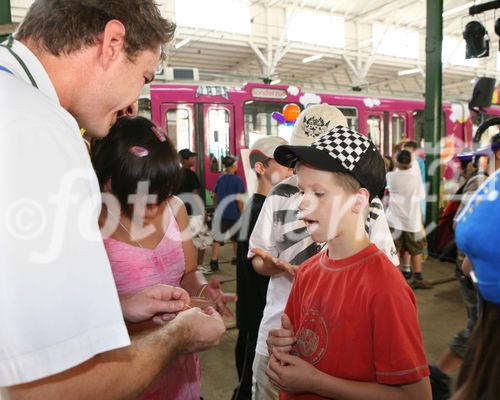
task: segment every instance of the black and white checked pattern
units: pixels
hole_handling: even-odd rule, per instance
[[[352,171],[363,155],[370,147],[371,142],[368,138],[346,127],[340,126],[335,127],[312,144],[312,146],[320,150],[329,152],[330,156],[338,160],[347,170]]]

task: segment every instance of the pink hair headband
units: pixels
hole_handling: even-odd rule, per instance
[[[151,128],[151,129],[160,142],[164,142],[167,140],[166,133],[160,128],[155,125],[154,124]]]
[[[128,151],[132,154],[140,158],[145,157],[149,155],[149,151],[145,148],[141,146],[131,146]]]

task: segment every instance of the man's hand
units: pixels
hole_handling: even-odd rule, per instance
[[[251,250],[255,256],[260,257],[264,263],[270,263],[276,268],[291,275],[292,277],[295,276],[295,273],[299,266],[290,264],[291,263],[286,262],[259,248],[254,248]]]
[[[468,257],[465,257],[462,264],[462,271],[464,275],[469,276],[472,269],[472,265]]]
[[[204,351],[214,346],[218,345],[221,337],[225,332],[226,328],[221,316],[211,306],[202,311],[198,308],[191,308],[178,314],[174,320],[167,325],[176,324],[182,327],[182,342],[178,351],[182,354],[186,354]]]
[[[205,290],[204,296],[208,299],[212,301],[215,305],[216,310],[221,314],[231,319],[234,317],[232,313],[227,306],[227,303],[234,302],[236,301],[237,297],[235,293],[225,293],[221,291],[220,286],[220,278],[213,278],[207,286]]]
[[[294,334],[293,329],[291,322],[289,318],[286,314],[282,314],[281,319],[282,324],[282,328],[278,329],[274,329],[270,330],[268,336],[267,341],[268,351],[271,355],[275,349],[280,352],[289,353],[296,341]]]
[[[266,373],[272,383],[286,392],[295,393],[311,392],[320,373],[314,366],[298,357],[284,353],[275,349],[271,355]]]
[[[136,323],[146,321],[153,318],[153,321],[159,323],[168,321],[174,318],[176,314],[185,309],[190,303],[190,299],[189,295],[184,289],[167,285],[159,284],[130,295],[121,296],[120,300],[123,314],[126,321]]]

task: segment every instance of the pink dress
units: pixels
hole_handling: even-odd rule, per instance
[[[168,226],[164,236],[159,244],[153,249],[149,249],[138,247],[110,238],[103,241],[106,248],[119,294],[128,294],[137,292],[147,287],[157,284],[166,284],[174,286],[179,286],[185,270],[185,263],[179,227],[169,205],[164,212],[169,213]],[[200,368],[198,355],[184,355],[178,357],[151,385],[140,398],[144,400],[200,400]]]

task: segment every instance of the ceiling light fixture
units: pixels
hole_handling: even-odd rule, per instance
[[[182,40],[175,45],[175,48],[178,49],[182,47],[191,41],[191,38],[186,38]]]
[[[274,81],[273,79],[270,83],[270,85],[276,85],[280,83],[282,81],[279,79],[275,79]]]
[[[442,17],[445,18],[446,18],[459,13],[469,8],[475,4],[475,2],[473,1],[471,1],[464,4],[451,9],[444,12],[443,11]]]
[[[304,58],[302,61],[302,63],[307,63],[319,60],[319,59],[323,58],[323,55],[321,54],[317,54],[319,55],[315,55],[308,57]]]
[[[412,68],[414,69],[410,69],[398,71],[398,76],[402,76],[414,74],[420,73],[423,71],[419,68]]]

